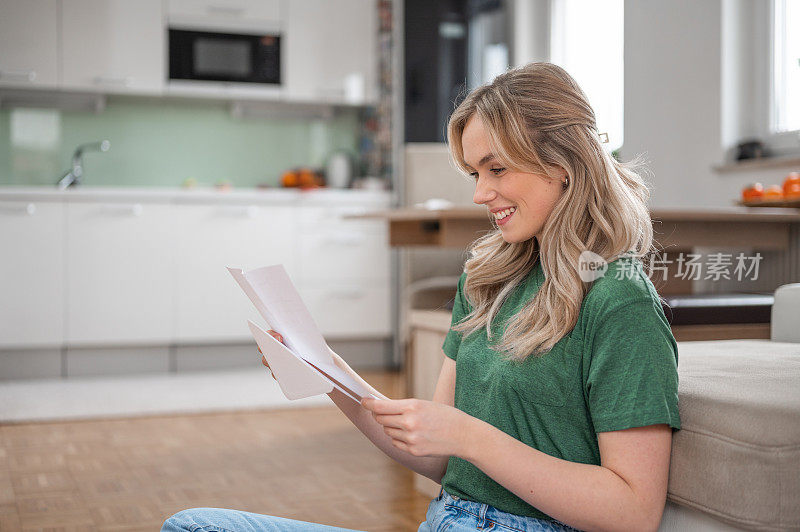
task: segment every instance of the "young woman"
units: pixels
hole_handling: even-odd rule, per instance
[[[451,329],[443,344],[444,360],[433,401],[369,399],[357,404],[335,391],[330,397],[366,436],[395,460],[443,485],[439,496],[431,502],[419,531],[470,530],[657,530],[665,504],[672,430],[681,428],[677,405],[677,348],[656,291],[643,269],[642,260],[652,252],[652,226],[646,203],[649,193],[639,175],[604,152],[592,109],[580,88],[564,70],[549,63],[535,63],[508,72],[470,93],[449,118],[448,143],[456,165],[475,180],[474,203],[485,206],[497,227],[472,245],[455,297]],[[265,530],[330,530],[325,526],[225,510],[185,510],[166,521],[164,530]],[[587,281],[586,256],[605,260]]]

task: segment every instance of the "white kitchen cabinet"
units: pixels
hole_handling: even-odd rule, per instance
[[[366,208],[361,207],[349,208],[322,207],[310,206],[302,208],[301,229],[298,241],[299,255],[300,277],[303,283],[315,283],[328,280],[343,281],[382,281],[389,278],[390,266],[390,255],[388,243],[388,230],[386,222],[377,220],[346,219],[341,214]]]
[[[285,48],[284,58],[287,99],[291,100],[359,104],[374,103],[377,99],[377,9],[375,0],[289,0],[286,5],[286,37],[282,44]]]
[[[165,33],[162,0],[62,0],[61,44],[62,58],[62,88],[90,90],[103,92],[160,93],[163,87],[165,74]]]
[[[252,340],[245,321],[264,322],[225,267],[250,269],[282,262],[326,338],[333,340],[369,340],[390,338],[392,331],[391,280],[385,222],[365,219],[349,219],[345,216],[387,207],[389,194],[367,196],[357,193],[329,191],[299,194],[288,191],[252,193],[209,194],[207,201],[200,194],[75,190],[64,193],[49,191],[0,194],[0,249],[6,251],[0,264],[0,355],[20,360],[38,349],[46,356],[50,375],[62,371],[59,349],[66,347],[67,374],[132,369],[139,349],[155,349],[147,364],[137,367],[155,371],[166,366],[167,346],[179,346],[179,363],[191,368],[195,361],[187,348],[220,344],[245,344]],[[96,362],[108,349],[122,349],[123,357]],[[206,359],[198,365],[214,365]]]
[[[60,347],[64,340],[64,208],[61,203],[18,201],[0,201],[0,247],[2,259],[0,263],[0,348],[56,346]]]
[[[328,279],[347,280],[383,280],[389,277],[389,253],[386,229],[377,221],[374,226],[358,224],[334,224],[322,226],[313,232],[304,232],[299,239],[300,251],[300,276],[303,282],[313,282]]]
[[[182,344],[229,341],[246,341],[251,338],[246,319],[263,324],[263,320],[228,271],[227,266],[246,270],[278,263],[284,264],[291,278],[296,282],[297,272],[294,248],[297,211],[288,205],[181,205],[176,208],[180,223],[174,252],[176,256],[177,318],[177,342]]]
[[[67,343],[73,346],[151,344],[171,344],[174,334],[174,250],[176,239],[174,208],[170,205],[149,203],[118,202],[68,203],[67,208],[68,238],[66,256],[67,286]]]
[[[58,70],[57,41],[58,37],[57,0],[0,0],[0,86],[6,86],[26,88],[35,87],[55,87],[58,82]]]
[[[327,339],[372,337],[377,338],[384,338],[391,335],[391,325],[390,284],[389,279],[377,282],[344,281],[332,279],[324,283],[302,284],[298,289],[316,324]]]
[[[299,290],[311,313],[324,335],[331,338],[386,337],[391,335],[390,258],[386,221],[348,218],[350,214],[360,214],[386,206],[381,203],[372,205],[362,204],[305,205],[301,209],[299,237],[297,241],[300,276]]]
[[[167,0],[167,15],[170,27],[211,30],[228,31],[233,30],[240,31],[245,30],[261,31],[265,29],[274,30],[280,28],[282,15],[281,10],[282,0]]]

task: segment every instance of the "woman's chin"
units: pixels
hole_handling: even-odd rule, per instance
[[[521,238],[516,235],[512,232],[501,231],[501,234],[504,240],[505,241],[510,244],[522,242],[528,240],[528,238]]]
[[[507,229],[500,227],[502,237],[508,244],[526,242],[534,239],[536,235],[523,234]]]

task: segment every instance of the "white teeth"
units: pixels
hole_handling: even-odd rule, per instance
[[[504,218],[508,216],[512,213],[516,211],[516,207],[511,207],[511,208],[500,211],[493,213],[495,219],[499,220]]]

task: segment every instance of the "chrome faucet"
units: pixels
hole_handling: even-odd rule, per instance
[[[88,150],[105,152],[109,150],[111,143],[107,140],[103,140],[102,142],[86,143],[78,146],[75,151],[72,158],[72,167],[61,177],[57,183],[59,190],[63,190],[71,186],[76,186],[80,184],[83,173],[83,164],[82,160],[83,152]]]

